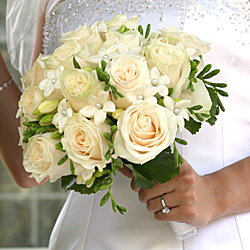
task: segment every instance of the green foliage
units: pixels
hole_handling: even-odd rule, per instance
[[[190,131],[191,134],[196,134],[199,130],[201,127],[201,122],[199,122],[195,121],[191,116],[189,119],[190,120],[185,120],[185,128],[189,131]]]
[[[219,74],[220,70],[216,69],[211,71],[212,65],[210,64],[206,65],[197,76],[199,62],[198,60],[190,61],[191,67],[191,71],[189,77],[189,83],[187,88],[194,92],[195,88],[194,83],[196,83],[198,79],[202,81],[206,87],[210,96],[212,102],[212,106],[210,110],[210,117],[208,114],[195,112],[201,108],[194,107],[188,108],[189,112],[194,115],[200,122],[207,121],[210,125],[214,125],[217,119],[216,117],[219,113],[221,109],[224,113],[225,109],[218,95],[225,97],[229,96],[227,92],[220,89],[227,87],[227,83],[213,83],[207,80]],[[199,131],[200,125],[192,119],[188,120],[190,121],[185,121],[185,127],[193,134]]]
[[[150,33],[151,28],[151,24],[148,24],[146,29],[145,36],[146,40],[147,39]]]
[[[149,189],[153,187],[154,183],[165,183],[165,182],[170,180],[175,177],[178,176],[179,172],[179,161],[175,161],[175,159],[174,155],[171,151],[170,146],[169,148],[163,151],[153,159],[141,165],[137,164],[130,163],[127,161],[122,159],[125,165],[126,164],[131,164],[133,167],[133,174],[135,178],[135,180],[136,186],[147,189]]]
[[[118,30],[118,32],[122,34],[128,31],[132,31],[124,25],[122,25]]]
[[[108,91],[111,90],[111,92],[115,100],[117,100],[119,96],[121,98],[124,96],[119,92],[118,92],[115,86],[111,85],[109,81],[110,80],[110,76],[106,71],[105,73],[106,63],[103,59],[101,62],[101,68],[97,66],[96,69],[97,74],[98,78],[100,81],[104,81],[106,84],[104,88],[104,91]]]
[[[76,69],[81,69],[80,65],[79,64],[75,58],[74,56],[73,58],[73,64]]]

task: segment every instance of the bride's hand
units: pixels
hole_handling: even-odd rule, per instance
[[[132,172],[129,168],[124,165],[123,164],[123,168],[119,168],[119,171],[124,175],[129,178],[132,178]]]
[[[163,184],[155,184],[152,189],[141,189],[135,186],[134,179],[131,183],[131,186],[134,191],[138,192],[139,200],[142,202],[147,204],[147,209],[152,213],[154,213],[155,220],[166,221],[176,221],[183,222],[197,226],[203,226],[216,217],[220,209],[219,206],[218,201],[216,201],[216,191],[211,183],[210,176],[199,176],[186,161],[180,168],[180,175],[177,177]],[[166,204],[170,209],[170,213],[165,214],[161,211],[163,208],[161,200],[163,196]]]

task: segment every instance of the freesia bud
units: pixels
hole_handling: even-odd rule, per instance
[[[56,99],[52,100],[46,100],[41,103],[38,108],[38,111],[43,114],[44,114],[52,112],[57,109],[58,105],[60,101],[60,99]]]

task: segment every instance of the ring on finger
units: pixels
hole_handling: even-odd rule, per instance
[[[165,194],[163,194],[161,198],[161,201],[163,208],[161,211],[165,214],[166,214],[170,213],[170,209],[166,204],[164,196],[165,198]]]

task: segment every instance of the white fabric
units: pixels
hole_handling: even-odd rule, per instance
[[[20,73],[22,76],[30,67],[30,63],[33,47],[34,34],[35,30],[35,25],[37,20],[43,13],[45,9],[48,0],[11,0],[7,0],[6,17],[6,28],[7,46],[11,61],[13,65]]]
[[[130,16],[139,12],[141,16],[140,22],[145,26],[149,21],[154,29],[170,25],[183,29],[187,32],[195,34],[202,39],[212,44],[212,51],[204,58],[206,63],[212,63],[215,68],[221,68],[221,73],[217,78],[217,82],[227,82],[230,97],[223,100],[227,112],[220,115],[216,125],[212,127],[205,123],[198,135],[192,136],[187,132],[183,132],[182,137],[188,141],[189,145],[182,148],[183,155],[199,174],[206,174],[222,168],[249,155],[250,149],[250,115],[249,111],[250,103],[250,59],[249,54],[250,48],[249,33],[247,33],[247,11],[246,1],[203,1],[186,0],[160,1],[133,1],[127,0],[123,1],[115,0],[109,2],[108,9],[106,1],[93,0],[88,2],[82,0],[83,7],[76,6],[79,1],[69,0],[55,6],[53,18],[49,16],[47,26],[52,31],[48,34],[46,52],[53,52],[53,45],[58,39],[55,34],[60,34],[76,27],[80,24],[84,24],[85,20],[92,20],[102,18],[108,19],[125,6],[132,6],[133,11],[129,11]],[[59,216],[51,236],[49,250],[121,250],[125,249],[142,250],[227,250],[250,250],[249,230],[250,220],[250,212],[227,216],[212,222],[203,228],[199,228],[197,235],[183,241],[177,240],[168,223],[154,221],[153,216],[146,210],[145,205],[139,202],[136,194],[130,188],[130,180],[119,174],[115,179],[113,190],[114,197],[118,203],[128,208],[128,212],[124,215],[114,214],[109,203],[100,208],[99,203],[103,193],[99,193],[95,195],[85,196],[71,192]],[[72,19],[73,14],[68,11],[69,3],[76,3],[70,6],[77,13],[84,13],[84,17]],[[161,8],[143,7],[144,3],[149,5],[158,2]],[[232,20],[236,20],[241,25],[235,26]],[[115,6],[111,9],[111,2]],[[241,28],[244,32],[239,31]]]

